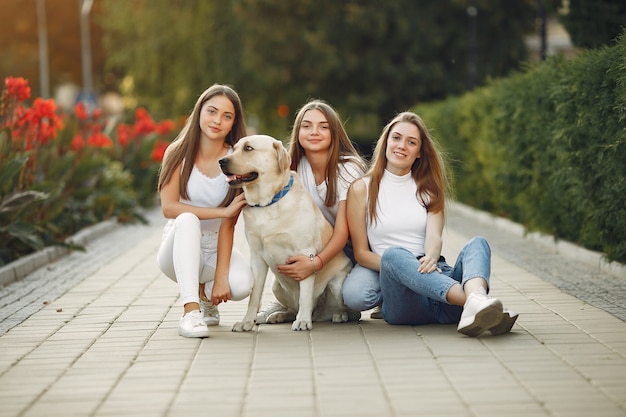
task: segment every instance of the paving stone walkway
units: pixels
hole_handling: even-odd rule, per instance
[[[182,312],[177,286],[158,271],[155,260],[163,223],[159,212],[150,214],[151,224],[120,227],[89,244],[87,253],[75,253],[0,289],[0,417],[27,416],[130,416],[310,417],[345,416],[371,417],[458,416],[626,416],[626,324],[624,320],[624,276],[602,272],[472,216],[467,210],[453,211],[444,238],[444,255],[452,260],[469,237],[481,233],[493,243],[492,293],[521,315],[511,334],[498,337],[469,338],[457,333],[454,326],[391,326],[364,313],[361,322],[343,324],[315,323],[311,332],[292,332],[289,324],[259,325],[250,333],[232,333],[229,328],[244,315],[247,300],[220,305],[222,321],[208,339],[186,339],[177,335],[177,322]],[[235,243],[247,254],[248,248],[239,223]],[[594,285],[586,283],[589,276],[602,284],[602,291],[592,291]],[[267,285],[263,298],[271,296]]]

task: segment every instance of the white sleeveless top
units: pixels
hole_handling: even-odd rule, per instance
[[[336,186],[337,198],[334,207],[327,207],[324,203],[327,193],[327,185],[325,180],[317,186],[311,166],[306,157],[302,156],[297,168],[297,173],[304,186],[311,195],[315,203],[320,209],[327,220],[334,226],[340,201],[346,201],[348,189],[353,181],[361,177],[364,173],[356,163],[350,163],[349,158],[344,162],[340,163],[338,167],[337,188]]]
[[[204,174],[194,165],[188,183],[187,187],[189,199],[188,200],[181,198],[180,201],[186,204],[199,207],[210,207],[214,208],[219,206],[226,196],[229,190],[229,186],[226,180],[226,175],[221,172],[218,176],[211,178]],[[208,231],[218,232],[222,218],[214,218],[216,219],[201,220],[201,230]],[[227,153],[232,153],[232,146]]]
[[[409,173],[403,176],[397,176],[386,170],[381,181],[377,203],[377,221],[368,222],[367,233],[370,247],[373,252],[381,256],[388,247],[401,247],[407,249],[415,256],[425,254],[424,245],[426,231],[427,211],[421,200],[417,196],[417,185]],[[371,177],[364,177],[365,184],[369,188]]]

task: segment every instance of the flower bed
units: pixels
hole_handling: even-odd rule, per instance
[[[144,220],[140,209],[153,206],[158,172],[164,152],[170,141],[170,134],[177,127],[171,119],[155,122],[145,108],[135,110],[133,122],[113,124],[105,119],[100,108],[89,109],[81,102],[77,103],[72,113],[65,113],[58,109],[53,99],[36,98],[29,104],[31,93],[27,80],[19,77],[6,77],[0,101],[0,266],[50,245],[69,245],[63,240],[82,228],[110,218],[116,218],[120,221]]]

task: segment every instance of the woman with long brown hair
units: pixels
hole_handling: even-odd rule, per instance
[[[231,300],[240,300],[248,296],[251,290],[253,279],[248,262],[233,244],[235,224],[241,210],[247,204],[242,193],[229,188],[226,178],[220,169],[218,161],[231,152],[234,144],[247,134],[241,102],[237,93],[228,86],[215,84],[201,94],[183,128],[177,137],[165,152],[158,183],[163,214],[168,219],[157,258],[159,266],[163,273],[179,284],[184,313],[179,323],[179,335],[187,337],[208,337],[209,331],[207,325],[219,325],[218,304]]]
[[[389,324],[417,325],[431,323],[458,323],[457,330],[464,335],[477,336],[486,331],[496,334],[508,333],[517,318],[516,314],[506,311],[499,299],[488,296],[491,252],[485,238],[475,237],[466,244],[458,256],[454,267],[449,266],[441,255],[446,197],[449,188],[442,154],[420,117],[409,111],[396,116],[384,129],[376,145],[371,168],[366,176],[352,184],[348,193],[347,216],[357,264],[345,280],[342,291],[345,306],[358,311],[365,311],[382,304],[382,315]]]
[[[349,237],[346,215],[346,201],[348,188],[352,182],[363,175],[367,165],[351,141],[335,109],[323,100],[315,99],[306,103],[297,113],[289,140],[289,152],[291,159],[291,169],[296,172],[302,182],[325,217],[333,227],[333,235],[324,248],[312,258],[307,254],[296,255],[286,259],[286,264],[276,266],[280,272],[296,280],[301,280],[322,269],[324,265],[342,251],[354,262],[351,243]],[[277,322],[277,317],[284,321],[292,317],[281,313],[286,309],[274,299],[257,314],[257,323]]]

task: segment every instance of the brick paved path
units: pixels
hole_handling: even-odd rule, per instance
[[[248,301],[226,303],[220,307],[222,322],[206,340],[188,339],[177,336],[177,323],[182,311],[176,285],[160,273],[155,262],[163,222],[157,212],[151,226],[123,226],[90,244],[88,253],[75,253],[0,290],[0,417],[19,416],[221,416],[271,417],[338,416],[380,417],[387,416],[626,416],[626,323],[618,317],[625,306],[620,292],[625,279],[594,272],[592,276],[614,283],[597,292],[617,292],[617,297],[605,295],[575,297],[575,285],[559,276],[559,265],[541,268],[530,260],[542,254],[539,264],[561,258],[567,274],[585,278],[587,267],[532,245],[507,232],[454,213],[444,237],[444,254],[452,259],[469,237],[478,231],[493,241],[492,292],[521,315],[511,334],[499,337],[466,338],[455,331],[455,326],[391,326],[364,313],[362,322],[345,324],[315,323],[311,332],[292,332],[289,324],[258,326],[252,333],[232,333],[229,327],[243,316]],[[239,225],[235,243],[246,253],[247,247]]]

